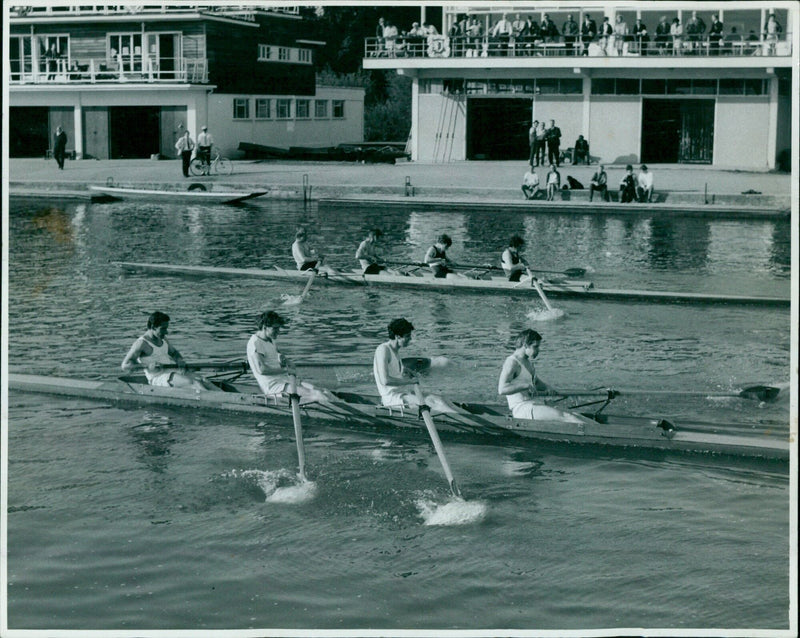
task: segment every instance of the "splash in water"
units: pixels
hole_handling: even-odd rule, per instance
[[[535,309],[527,313],[526,317],[532,321],[546,321],[555,320],[565,316],[564,310],[554,308],[552,309]]]
[[[302,478],[284,469],[274,471],[250,470],[234,471],[229,474],[235,477],[240,477],[253,482],[265,493],[265,502],[291,504],[304,502],[311,499],[315,496],[317,487],[315,483]]]
[[[488,509],[485,503],[478,501],[468,501],[458,498],[454,498],[445,503],[439,504],[429,499],[421,499],[416,502],[420,515],[423,519],[426,526],[449,526],[471,524],[483,520]]]
[[[282,305],[286,306],[290,306],[299,305],[303,300],[303,295],[294,295],[286,293],[281,294]]]

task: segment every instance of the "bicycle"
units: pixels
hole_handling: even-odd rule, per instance
[[[232,172],[232,162],[227,158],[221,156],[218,150],[214,149],[216,154],[211,158],[211,163],[208,165],[203,162],[200,157],[195,156],[190,163],[190,172],[193,176],[212,175],[210,174],[230,175]]]

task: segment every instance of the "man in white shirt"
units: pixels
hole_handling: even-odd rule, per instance
[[[654,186],[654,182],[653,173],[649,171],[646,164],[642,164],[638,178],[637,194],[639,202],[646,203],[650,202],[653,194]]]
[[[523,181],[521,188],[527,200],[534,199],[540,191],[539,180],[538,176],[532,168],[524,174]]]
[[[188,130],[185,130],[184,134],[179,138],[175,145],[176,149],[180,155],[182,160],[182,169],[184,177],[189,177],[189,169],[192,152],[194,148],[194,143],[191,138]]]
[[[197,137],[197,155],[203,164],[206,171],[207,171],[210,165],[211,157],[211,148],[213,144],[213,138],[210,133],[207,132],[208,127],[204,125],[201,130],[201,132]]]

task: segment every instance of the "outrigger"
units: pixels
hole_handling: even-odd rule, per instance
[[[612,390],[596,390],[583,393],[595,395],[597,400],[570,408],[586,418],[580,423],[512,418],[505,406],[474,403],[456,403],[458,413],[436,414],[436,427],[444,434],[468,434],[498,437],[511,442],[530,439],[564,443],[573,443],[700,453],[715,453],[736,456],[787,460],[789,456],[789,435],[771,431],[758,432],[746,427],[703,423],[677,425],[666,419],[607,415],[604,410],[619,393]],[[225,371],[209,377],[223,392],[209,392],[150,386],[143,375],[131,375],[108,381],[98,381],[20,374],[9,374],[10,392],[31,392],[135,404],[156,404],[168,406],[255,414],[271,423],[293,423],[293,413],[289,398],[282,396],[266,396],[256,388],[234,382],[247,370],[244,362],[225,364],[198,364],[190,367],[213,367]],[[425,424],[416,410],[383,407],[377,396],[348,392],[334,391],[335,401],[300,404],[304,422],[327,423],[342,427],[383,431],[399,429],[425,431]],[[775,397],[768,387],[764,394],[757,394],[756,398],[770,400]]]
[[[597,289],[590,281],[574,278],[585,275],[585,270],[576,268],[563,271],[533,271],[544,273],[553,272],[556,276],[538,280],[524,274],[518,282],[511,282],[504,276],[494,274],[500,267],[478,265],[465,267],[458,273],[442,278],[435,278],[424,263],[411,262],[390,264],[398,274],[384,272],[364,275],[360,270],[338,271],[316,279],[324,283],[412,288],[445,291],[460,291],[523,295],[541,295],[536,283],[548,296],[590,300],[627,300],[675,303],[712,303],[772,306],[789,306],[791,299],[778,297],[733,295],[706,293],[611,289]],[[125,272],[204,277],[209,276],[216,277],[306,281],[311,273],[277,266],[265,269],[200,266],[126,262],[115,262]]]

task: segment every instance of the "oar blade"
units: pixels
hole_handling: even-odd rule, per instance
[[[562,272],[569,277],[581,277],[585,275],[587,269],[581,268],[570,268]]]
[[[766,402],[774,401],[779,396],[780,388],[762,385],[757,385],[755,386],[748,387],[739,392],[739,396],[743,398],[756,400]]]

